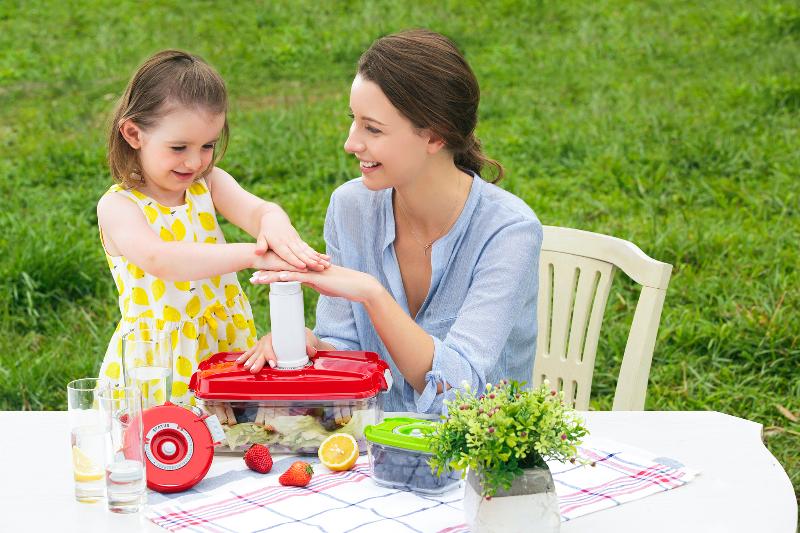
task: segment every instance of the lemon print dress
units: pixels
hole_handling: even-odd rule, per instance
[[[203,280],[176,282],[162,280],[146,272],[123,256],[110,256],[106,250],[106,257],[117,288],[121,319],[108,346],[100,371],[100,377],[121,385],[123,379],[123,337],[134,336],[147,340],[156,335],[170,338],[173,366],[171,402],[194,406],[194,397],[188,390],[188,383],[199,362],[218,352],[244,350],[255,344],[256,332],[250,304],[234,272]],[[168,207],[135,190],[126,190],[118,185],[113,186],[104,194],[121,194],[141,208],[150,226],[162,240],[207,243],[224,243],[224,237],[217,223],[214,207],[205,180],[201,178],[186,191],[185,205]],[[150,402],[163,403],[165,394],[163,389],[154,388]]]

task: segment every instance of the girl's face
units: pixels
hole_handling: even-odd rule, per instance
[[[432,143],[430,134],[425,130],[419,130],[394,107],[377,84],[357,74],[351,87],[350,106],[353,120],[344,148],[346,152],[354,154],[358,158],[365,186],[372,191],[409,183],[424,172],[430,154],[436,151],[431,147],[441,143]]]
[[[161,118],[154,127],[145,130],[128,121],[122,127],[122,134],[131,146],[138,151],[139,160],[145,181],[143,191],[158,199],[162,199],[171,202],[182,202],[184,193],[199,175],[209,167],[213,158],[215,144],[219,137],[225,122],[225,113],[214,114],[194,108],[177,107]]]

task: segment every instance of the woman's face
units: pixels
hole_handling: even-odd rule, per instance
[[[358,159],[365,186],[373,191],[396,186],[412,181],[423,172],[429,159],[430,134],[425,130],[415,129],[410,121],[395,108],[377,84],[358,75],[354,79],[351,89],[350,102],[351,115],[353,119],[344,148],[346,152],[354,154]]]

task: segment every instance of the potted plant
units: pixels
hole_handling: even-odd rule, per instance
[[[473,532],[514,531],[558,532],[560,528],[560,518],[553,480],[545,460],[576,461],[576,448],[587,431],[574,409],[565,404],[562,393],[550,390],[548,382],[535,389],[524,388],[525,383],[504,380],[495,386],[488,384],[485,392],[479,395],[469,389],[456,391],[454,400],[446,402],[448,414],[437,427],[431,437],[431,469],[443,471],[453,468],[467,473],[464,502],[466,521]]]

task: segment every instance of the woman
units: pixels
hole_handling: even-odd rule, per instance
[[[332,195],[325,222],[325,241],[333,266],[323,272],[258,272],[252,282],[298,281],[320,292],[315,331],[307,331],[308,354],[321,350],[361,350],[378,352],[390,365],[394,380],[385,405],[387,411],[443,412],[443,401],[453,397],[453,388],[469,384],[474,390],[504,378],[530,381],[536,342],[536,303],[542,227],[532,210],[520,199],[481,179],[479,173],[488,166],[496,169],[496,182],[504,176],[502,166],[484,156],[475,133],[480,89],[471,68],[450,40],[427,30],[413,30],[380,38],[361,56],[351,90],[352,125],[344,148],[359,160],[362,176],[339,187]],[[256,373],[267,363],[276,365],[269,335],[238,359]]]

